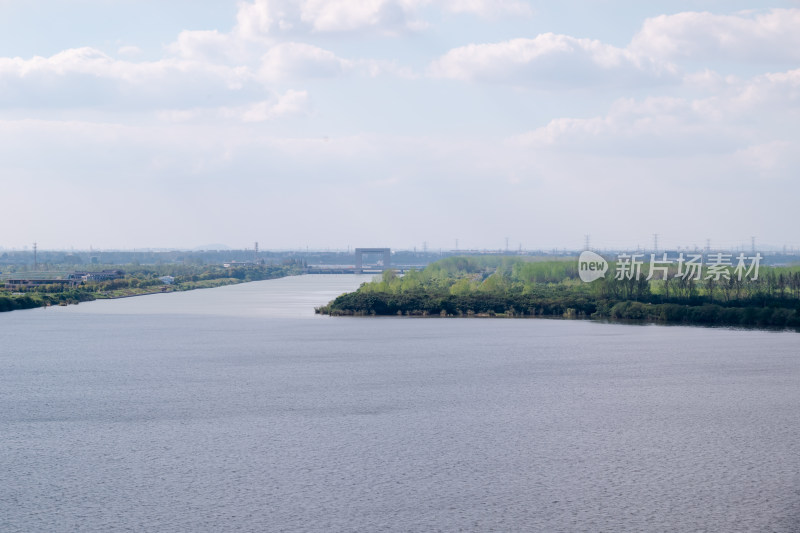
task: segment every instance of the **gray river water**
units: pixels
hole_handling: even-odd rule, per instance
[[[336,318],[314,316],[313,308],[369,278],[350,276],[305,276],[219,288],[0,314],[0,529],[4,531],[543,531],[800,531],[800,335],[794,333],[608,324],[538,319]]]

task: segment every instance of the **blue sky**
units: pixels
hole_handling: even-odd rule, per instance
[[[607,0],[544,2],[517,0],[420,0],[78,1],[0,0],[0,177],[4,201],[0,216],[0,246],[21,248],[37,240],[43,248],[194,247],[215,242],[244,247],[257,240],[262,248],[339,248],[369,246],[452,248],[501,248],[507,238],[513,248],[580,248],[587,233],[596,247],[648,246],[655,232],[666,246],[749,244],[751,235],[762,245],[800,247],[796,224],[800,154],[800,2],[628,2]]]

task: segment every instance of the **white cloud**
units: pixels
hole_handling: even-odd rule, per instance
[[[143,105],[157,106],[174,105],[181,107],[201,105],[218,105],[220,101],[247,96],[249,86],[255,84],[253,74],[247,67],[213,64],[203,61],[171,58],[154,61],[135,62],[115,59],[94,48],[67,49],[50,57],[16,58],[0,58],[0,86],[4,94],[3,103],[4,107],[93,107],[113,104],[117,109],[136,108]]]
[[[639,101],[632,99],[620,99],[613,104],[606,115],[589,118],[560,118],[551,120],[548,124],[520,137],[523,144],[549,150],[553,149],[571,152],[643,157],[682,156],[692,153],[713,153],[723,151],[732,151],[746,143],[751,136],[735,129],[725,129],[719,121],[708,119],[704,112],[696,107],[694,102],[679,98],[667,97],[652,97]]]
[[[386,34],[393,34],[422,28],[426,25],[417,16],[418,7],[428,0],[302,0],[298,1],[278,0],[255,0],[251,3],[241,3],[237,16],[237,24],[234,33],[245,39],[254,40],[273,40],[282,35],[295,35],[306,32],[332,33],[369,31]]]
[[[719,15],[706,12],[686,12],[647,19],[631,42],[630,49],[635,53],[657,58],[702,60],[717,59],[766,63],[795,62],[800,60],[800,9],[772,9],[767,11],[746,11],[731,15]]]
[[[393,61],[364,59],[351,60],[339,57],[331,51],[304,42],[263,42],[255,43],[242,40],[237,37],[212,31],[189,31],[180,33],[179,39],[168,47],[168,51],[176,56],[175,62],[197,62],[212,65],[240,65],[234,71],[245,73],[254,72],[253,76],[267,85],[287,79],[307,79],[336,77],[352,73],[357,73],[370,77],[386,75],[407,79],[418,77],[412,70]]]
[[[237,108],[227,108],[223,109],[222,114],[225,118],[234,118],[246,122],[262,122],[281,117],[301,115],[308,113],[309,103],[308,93],[304,91],[289,90],[284,94],[273,100],[262,101]]]
[[[680,71],[675,62],[690,60],[742,61],[763,64],[780,64],[795,63],[800,60],[800,9],[772,9],[767,11],[745,11],[730,15],[720,15],[704,12],[687,12],[648,18],[626,48],[615,47],[600,41],[550,33],[541,34],[533,38],[520,38],[495,43],[473,44],[452,49],[430,64],[429,73],[436,77],[547,88],[568,86],[593,87],[598,85],[637,86],[679,81]],[[707,68],[703,71],[682,75],[686,87],[710,91],[721,90],[738,80],[723,76]],[[484,0],[454,0],[450,5],[453,9],[469,8],[480,12]]]
[[[215,63],[238,62],[245,58],[244,43],[228,34],[219,32],[215,30],[209,31],[182,31],[175,42],[166,48],[170,53],[183,59]]]
[[[528,4],[520,0],[294,0],[255,0],[240,3],[234,34],[246,40],[274,41],[282,36],[293,38],[304,33],[324,33],[365,32],[386,35],[396,35],[411,31],[420,31],[430,26],[422,16],[425,8],[434,7],[450,13],[468,13],[487,18],[496,18],[500,16],[530,16],[533,12]]]
[[[795,147],[800,145],[800,132],[794,126],[800,117],[800,69],[791,71],[757,76],[750,80],[733,84],[712,97],[692,99],[673,97],[651,97],[640,100],[625,98],[617,100],[605,115],[589,118],[558,118],[539,128],[517,138],[523,145],[540,149],[601,154],[613,154],[637,157],[681,157],[696,154],[733,153],[750,154],[749,160],[765,162],[770,169],[789,168],[775,161],[789,153],[786,142]],[[771,147],[754,150],[755,146]]]
[[[141,55],[142,51],[139,47],[130,45],[126,45],[128,46],[123,46],[118,49],[117,54],[124,57],[128,57],[132,58]]]
[[[395,33],[407,30],[420,29],[426,25],[416,18],[414,12],[419,2],[411,0],[307,0],[302,4],[301,19],[310,25],[314,31],[325,32],[342,32],[363,30],[369,28],[388,33]]]
[[[256,0],[252,3],[240,2],[237,17],[237,25],[234,32],[246,39],[259,39],[263,38],[269,34],[277,22],[276,17],[281,17],[282,13],[275,6],[276,2],[268,0]]]
[[[800,69],[796,69],[785,72],[769,73],[755,77],[751,82],[745,84],[734,101],[738,105],[754,108],[762,109],[766,107],[787,117],[791,114],[797,114],[800,101]]]
[[[520,38],[492,44],[473,44],[453,49],[431,64],[430,71],[433,76],[453,79],[540,86],[569,85],[583,86],[601,84],[622,85],[633,81],[652,83],[656,81],[675,80],[675,67],[643,59],[625,49],[615,47],[596,40],[574,38],[570,36],[546,33],[531,39]]]
[[[493,18],[504,15],[525,16],[531,16],[533,11],[529,4],[516,0],[442,0],[443,8],[447,11],[455,13],[471,13],[479,15],[486,18]]]
[[[262,120],[274,114],[307,93],[301,91],[275,109],[264,98],[276,89],[275,85],[287,80],[298,80],[341,76],[355,71],[370,76],[385,74],[411,76],[401,68],[389,62],[367,60],[351,61],[337,57],[333,52],[305,43],[289,42],[270,45],[266,43],[248,48],[241,41],[215,31],[181,32],[177,41],[167,48],[172,55],[156,61],[137,61],[115,58],[99,50],[89,47],[68,49],[48,57],[18,58],[0,58],[0,90],[3,94],[0,109],[81,109],[94,108],[111,110],[115,113],[149,110],[173,120],[186,120],[197,115],[198,109],[239,108],[250,106],[250,112],[240,114],[248,120]]]
[[[333,77],[341,75],[353,65],[349,62],[339,58],[332,52],[309,44],[290,42],[278,44],[270,48],[262,58],[259,74],[264,80],[273,80],[287,78],[310,78]]]
[[[276,94],[271,98],[236,106],[224,106],[216,108],[171,109],[161,110],[156,113],[158,120],[165,123],[177,124],[190,122],[212,124],[221,120],[249,123],[256,122],[264,122],[284,117],[291,117],[307,115],[310,111],[310,99],[307,91],[295,90],[291,89],[282,94]]]
[[[65,50],[48,58],[37,56],[29,60],[25,60],[21,58],[0,58],[0,75],[9,76],[26,77],[41,72],[46,72],[58,75],[68,72],[96,74],[100,72],[108,71],[113,62],[111,58],[99,50],[86,47]]]

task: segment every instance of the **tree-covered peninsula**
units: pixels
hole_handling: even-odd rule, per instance
[[[412,270],[400,277],[390,270],[354,292],[341,295],[327,305],[317,309],[318,313],[336,316],[350,315],[359,316],[383,315],[462,317],[482,316],[493,317],[559,317],[714,325],[800,328],[800,267],[763,267],[757,280],[740,280],[734,275],[717,280],[701,271],[700,280],[666,276],[661,279],[617,279],[613,262],[606,277],[589,283],[580,280],[577,259],[552,261],[505,257],[478,256],[445,258],[419,271]]]

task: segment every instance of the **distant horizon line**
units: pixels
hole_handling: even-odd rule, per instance
[[[579,254],[587,249],[598,252],[639,252],[658,253],[688,251],[732,251],[780,253],[795,255],[800,253],[800,246],[780,245],[766,245],[753,247],[744,243],[733,246],[667,246],[656,248],[639,246],[626,247],[612,246],[570,247],[502,248],[433,248],[421,249],[417,247],[386,247],[395,252],[439,254],[445,253],[450,254],[472,253],[483,254],[537,254],[550,255]],[[36,248],[37,253],[59,253],[80,254],[107,253],[172,253],[176,252],[193,253],[216,252],[256,252],[256,248],[236,248],[227,246],[218,248],[151,247],[133,248],[92,248],[86,249],[64,248]],[[335,253],[354,254],[356,247],[340,248],[259,248],[256,253]],[[34,249],[27,246],[21,248],[0,246],[0,253],[7,252],[33,253]]]

